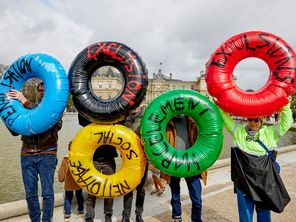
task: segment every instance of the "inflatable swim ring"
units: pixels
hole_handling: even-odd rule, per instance
[[[98,197],[112,198],[127,194],[133,190],[140,182],[144,174],[145,168],[144,153],[138,137],[133,131],[122,125],[101,125],[93,123],[81,129],[72,142],[69,154],[69,168],[72,175],[77,184],[87,192]],[[96,149],[105,144],[113,146],[119,150],[123,161],[122,166],[115,174],[109,175],[103,174],[96,170],[93,163],[93,156]]]
[[[141,135],[144,141],[145,153],[156,168],[167,174],[178,177],[188,177],[200,174],[213,164],[220,154],[223,143],[222,119],[219,111],[216,107],[207,97],[192,90],[172,90],[161,95],[154,99],[149,105],[145,111],[141,123]],[[195,121],[198,129],[198,136],[193,146],[185,150],[177,150],[169,144],[166,138],[166,126],[171,118],[180,114],[184,114],[190,117]]]
[[[148,83],[147,69],[140,56],[130,48],[123,44],[115,42],[100,42],[89,46],[77,55],[70,68],[69,72],[70,90],[73,96],[73,102],[78,111],[85,117],[92,122],[101,123],[115,123],[125,119],[129,110],[136,108],[141,102],[145,94]],[[93,90],[90,83],[92,75],[98,68],[108,65],[117,68],[121,73],[123,77],[123,90],[114,98],[103,100],[94,94]]]
[[[229,39],[220,46],[212,55],[207,64],[206,73],[206,80],[208,92],[217,99],[217,104],[225,111],[234,115],[246,117],[261,116],[269,116],[276,112],[280,111],[282,107],[288,103],[287,97],[295,92],[296,87],[295,83],[296,63],[295,53],[290,45],[281,38],[269,33],[258,31],[252,31],[239,34]],[[235,83],[233,77],[233,71],[236,65],[242,60],[249,57],[255,57],[264,61],[268,66],[270,70],[270,75],[267,83],[261,89],[254,92],[247,92],[239,88]]]
[[[19,134],[28,136],[41,133],[52,127],[61,117],[68,101],[69,91],[68,78],[62,65],[54,58],[45,54],[29,54],[19,58],[6,70],[1,79],[0,84],[0,114],[1,118],[7,127],[14,132]],[[26,81],[31,78],[38,78],[43,81],[45,90],[43,98],[36,108],[32,109],[24,108],[22,104],[17,100],[9,99],[6,95],[12,88],[20,91]]]

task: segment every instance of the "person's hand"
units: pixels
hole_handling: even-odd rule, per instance
[[[144,152],[143,158],[146,164],[147,162],[148,164],[149,160],[146,154]]]
[[[6,94],[8,97],[8,98],[16,100],[18,100],[23,104],[28,100],[24,97],[23,93],[14,89],[12,89]]]
[[[288,102],[291,103],[292,101],[292,96],[288,96]]]
[[[144,147],[144,141],[141,137],[140,139],[140,142],[142,147]]]

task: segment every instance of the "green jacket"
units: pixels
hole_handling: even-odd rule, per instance
[[[242,150],[247,153],[256,155],[261,156],[266,154],[266,151],[259,144],[259,143],[253,140],[247,139],[248,134],[246,130],[246,126],[237,122],[227,113],[222,110],[218,106],[223,119],[224,125],[229,132],[232,136],[234,140],[234,145]],[[288,131],[292,124],[292,113],[290,107],[290,103],[282,108],[281,113],[281,117],[279,121],[274,125],[269,126],[263,125],[255,137],[260,139],[265,145],[265,146],[271,150],[277,149],[277,143],[280,137],[284,135]]]

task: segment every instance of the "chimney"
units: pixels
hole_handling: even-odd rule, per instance
[[[153,79],[155,79],[155,73],[153,73]]]
[[[168,74],[170,75],[170,79],[172,79],[172,73]]]

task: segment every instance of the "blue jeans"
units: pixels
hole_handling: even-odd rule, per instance
[[[246,196],[237,188],[236,187],[237,197],[238,206],[239,216],[239,221],[242,222],[251,222],[253,221],[253,217],[255,205],[252,199],[251,199]],[[257,217],[257,221],[260,222],[271,222],[271,217],[270,210],[268,210],[262,209],[256,206]]]
[[[43,201],[43,209],[42,222],[49,222],[52,220],[54,204],[54,191],[53,187],[54,179],[54,175],[57,163],[57,157],[54,155],[38,155],[34,156],[21,156],[21,164],[23,181],[26,195],[26,199],[28,207],[29,213],[30,218],[32,222],[40,222],[40,207],[38,197],[38,174],[41,182],[41,186]]]
[[[65,191],[64,204],[64,214],[70,216],[71,214],[71,205],[73,197],[74,191]],[[75,194],[77,202],[78,208],[78,212],[80,212],[84,210],[84,200],[82,192],[82,189],[78,189],[80,190],[75,190]]]
[[[185,178],[189,192],[190,198],[192,203],[191,216],[191,221],[194,222],[202,222],[201,216],[202,212],[202,199],[201,195],[202,189],[200,181],[199,176],[192,176],[194,177],[189,177]],[[171,197],[172,213],[172,218],[175,219],[181,219],[182,215],[181,205],[180,190],[180,178],[176,177],[171,177],[170,186],[172,199]]]

